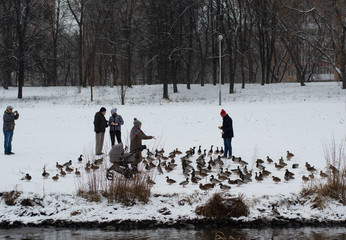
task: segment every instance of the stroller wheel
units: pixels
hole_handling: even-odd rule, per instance
[[[112,171],[108,169],[106,173],[106,178],[109,180],[113,180],[114,179],[114,175]]]

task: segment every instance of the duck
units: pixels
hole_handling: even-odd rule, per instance
[[[310,180],[308,176],[307,178],[304,174],[302,177],[302,179],[305,183],[306,182]]]
[[[218,155],[219,153],[220,152],[218,146],[214,152],[215,155]]]
[[[166,167],[165,165],[165,169],[167,172],[171,172],[173,169],[173,168],[169,166],[170,165],[169,163]]]
[[[272,173],[264,168],[266,167],[263,167],[262,174],[263,177],[266,177],[270,175]]]
[[[80,171],[78,171],[77,167],[75,170],[75,174],[76,176],[80,176],[81,175]]]
[[[282,157],[279,159],[279,164],[284,167],[288,165],[284,162],[284,161]]]
[[[80,155],[78,159],[78,163],[79,161],[81,163],[83,160],[83,155]]]
[[[226,168],[224,173],[228,176],[232,175],[232,173],[227,169],[229,168]]]
[[[307,168],[311,167],[311,166],[307,161],[305,164],[306,169]]]
[[[183,153],[177,149],[179,148],[176,148],[175,151],[176,156],[177,155],[181,155]]]
[[[250,178],[248,175],[245,175],[241,174],[240,177],[242,181],[246,184],[249,182],[252,182],[251,176]]]
[[[199,155],[201,155],[202,151],[201,149],[201,145],[200,145],[198,150],[197,153]]]
[[[156,183],[148,176],[147,180],[147,184],[150,185],[155,185]]]
[[[257,175],[257,172],[255,172],[255,180],[259,182],[263,181],[263,177]]]
[[[200,183],[199,186],[200,189],[205,191],[209,190],[215,186],[215,184],[208,183],[203,185],[204,184]]]
[[[228,182],[228,184],[235,185],[238,183],[236,182],[238,181],[229,179]]]
[[[240,160],[239,163],[241,166],[249,165],[248,164],[246,161]]]
[[[288,181],[294,179],[294,173],[291,172],[287,169],[286,169],[284,177],[285,180]]]
[[[163,171],[161,167],[161,160],[159,160],[159,164],[157,164],[157,168],[156,166],[157,171],[159,174],[163,174]]]
[[[279,164],[275,163],[273,164],[275,164],[275,168],[277,168],[279,170],[285,167]]]
[[[30,181],[32,178],[28,173],[20,180],[25,180]]]
[[[256,163],[256,166],[261,172],[265,167],[259,163]]]
[[[59,179],[59,177],[57,173],[56,175],[51,178],[55,181],[58,181]]]
[[[241,170],[239,166],[235,169],[231,169],[231,173],[232,172],[237,175],[239,175],[241,172]]]
[[[177,182],[173,179],[172,179],[167,176],[166,177],[166,182],[170,185],[175,183]]]
[[[91,165],[90,169],[94,170],[94,171],[100,168],[99,167],[99,166],[92,164]]]
[[[44,166],[42,175],[44,178],[48,178],[50,174],[46,172],[46,170]]]
[[[235,163],[239,163],[241,161],[241,157],[238,157],[232,156],[232,161]]]
[[[309,178],[312,180],[314,180],[314,175],[311,171],[311,174],[309,174]]]
[[[211,145],[211,147],[208,153],[208,157],[209,156],[213,154],[213,145]]]
[[[330,164],[329,167],[329,168],[332,172],[334,176],[340,175],[339,174],[339,170],[337,168]]]
[[[225,154],[224,153],[223,147],[222,146],[219,153],[221,155]]]
[[[60,174],[62,177],[66,176],[66,172],[62,169],[60,170]]]
[[[306,169],[310,172],[311,172],[311,173],[316,171],[315,167],[313,166],[311,166]]]
[[[228,179],[229,178],[223,175],[219,174],[218,173],[218,178],[220,181],[224,181]]]
[[[218,184],[222,181],[219,180],[214,178],[214,175],[211,175],[210,180],[211,183]]]
[[[268,155],[267,157],[267,161],[269,164],[273,162],[273,161]]]
[[[281,179],[275,176],[272,176],[273,181],[276,183],[280,182],[281,180]]]
[[[296,164],[292,164],[292,168],[295,169],[297,169],[299,166],[299,164],[295,163]]]
[[[70,160],[62,165],[65,167],[73,165],[72,164],[72,160]]]
[[[258,164],[263,164],[265,162],[261,159],[257,159],[256,162]]]
[[[102,158],[98,159],[97,158],[94,162],[95,165],[101,165],[102,164],[104,159],[103,160],[103,156]]]
[[[86,172],[89,173],[91,169],[90,170],[90,166],[86,166],[85,169]]]
[[[62,169],[63,167],[64,166],[57,163],[59,162],[56,162],[56,166],[58,169]]]
[[[69,173],[73,172],[73,168],[71,168],[68,166],[67,165],[65,170],[68,174]]]
[[[320,171],[320,176],[323,178],[329,177],[327,176],[329,175],[323,172],[322,171],[321,169]]]
[[[231,186],[225,185],[224,185],[221,183],[219,183],[220,189],[225,190],[230,190],[231,188]]]
[[[240,179],[236,179],[235,182],[238,187],[241,185],[243,185],[245,182],[244,181]]]
[[[186,178],[186,180],[181,182],[179,185],[182,185],[184,188],[188,183],[189,185],[189,178]]]
[[[86,165],[87,168],[90,168],[91,164],[91,162],[89,160]]]
[[[287,152],[286,159],[289,160],[294,156],[294,154],[289,152],[288,150]]]

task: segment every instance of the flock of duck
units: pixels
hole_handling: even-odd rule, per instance
[[[255,162],[255,168],[248,170],[249,164],[240,157],[233,156],[226,158],[223,157],[224,152],[222,147],[218,149],[218,146],[214,152],[212,144],[209,151],[201,149],[201,146],[188,149],[184,154],[177,149],[171,152],[166,157],[164,149],[158,150],[152,152],[147,149],[147,153],[143,152],[144,156],[140,164],[140,170],[149,172],[154,171],[160,175],[166,174],[166,182],[170,185],[177,184],[176,180],[168,176],[173,171],[180,171],[177,176],[183,175],[185,180],[178,183],[183,187],[185,187],[190,184],[197,184],[201,190],[206,191],[211,189],[217,186],[226,191],[231,189],[231,185],[239,186],[253,181],[253,179],[257,182],[261,182],[270,176],[274,183],[280,183],[282,180],[278,175],[284,168],[283,180],[285,183],[295,178],[295,174],[288,168],[297,169],[300,165],[297,163],[287,164],[295,154],[287,151],[285,161],[282,156],[276,163],[267,155],[266,160],[258,159]],[[82,175],[80,171],[84,167],[72,167],[72,160],[62,164],[56,163],[56,167],[59,172],[51,177],[53,181],[57,181],[68,174],[73,174],[78,177]],[[92,162],[88,161],[83,169],[87,173],[98,170],[100,166],[104,161],[103,157]],[[314,179],[314,175],[317,171],[315,167],[306,162],[305,167],[309,174],[308,176],[303,175],[302,180],[306,182]],[[48,179],[50,175],[44,165],[42,177]],[[266,167],[275,165],[276,170],[275,174],[267,170]],[[28,173],[21,179],[29,181],[33,178]],[[78,163],[83,164],[83,155],[80,155],[77,160]],[[157,184],[148,176],[148,184],[152,185]],[[320,175],[323,179],[329,176],[321,170]],[[175,161],[180,158],[180,165]],[[230,169],[231,163],[235,167]],[[333,166],[330,166],[331,171]]]

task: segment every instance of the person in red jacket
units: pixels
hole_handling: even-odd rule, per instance
[[[223,125],[218,127],[223,131],[221,133],[224,140],[224,153],[223,157],[232,157],[232,138],[234,137],[233,128],[233,122],[231,117],[226,113],[224,109],[222,109],[220,114],[223,119]]]

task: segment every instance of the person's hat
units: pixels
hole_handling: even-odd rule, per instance
[[[116,113],[117,112],[117,108],[113,108],[111,111],[111,112]]]
[[[226,111],[223,109],[222,109],[220,114],[221,116],[225,116],[226,115]]]
[[[138,118],[134,118],[134,122],[133,123],[135,127],[138,127],[142,125],[142,123],[138,120],[136,119]]]
[[[106,112],[106,108],[102,107],[101,108],[99,112]]]
[[[7,106],[6,110],[14,109],[13,108],[13,107],[9,105],[10,106]]]

